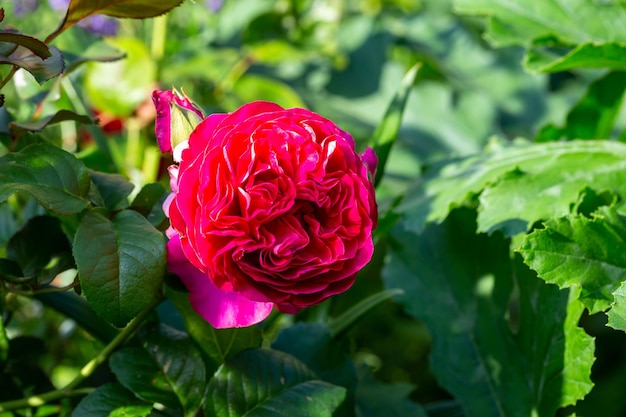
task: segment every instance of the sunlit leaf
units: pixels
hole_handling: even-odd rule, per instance
[[[61,214],[73,214],[81,211],[88,206],[87,194],[89,187],[89,176],[84,165],[72,155],[52,145],[43,143],[31,145],[19,152],[7,154],[0,159],[0,202],[5,201],[9,196],[18,191],[23,191],[29,193],[43,206],[49,210]]]
[[[158,16],[167,12],[182,3],[185,0],[162,0],[157,2],[150,0],[71,0],[67,12],[63,21],[59,28],[54,31],[46,40],[47,42],[78,22],[94,14],[100,14],[123,18],[136,18],[140,19]]]
[[[409,192],[398,210],[406,215],[405,225],[412,231],[419,232],[429,221],[442,222],[451,209],[463,203],[470,197],[480,193],[480,205],[478,223],[479,231],[503,230],[509,236],[526,230],[536,221],[568,214],[580,191],[587,185],[600,190],[610,190],[620,195],[626,195],[626,144],[604,141],[572,141],[535,144],[520,142],[510,146],[494,146],[482,154],[433,166],[419,183]]]
[[[524,258],[525,262],[549,283],[557,284],[560,288],[580,287],[580,301],[593,313],[602,311],[610,307],[613,300],[613,294],[626,279],[626,218],[616,212],[615,208],[601,207],[591,219],[580,215],[571,215],[548,220],[544,224],[544,228],[536,230],[525,238],[523,243],[518,250]]]
[[[55,47],[50,47],[49,49],[51,56],[47,58],[43,59],[38,56],[29,49],[21,46],[19,46],[9,57],[0,56],[0,63],[12,64],[24,69],[32,74],[39,84],[43,84],[44,82],[61,74],[64,69],[64,61],[61,52]]]
[[[48,126],[65,121],[71,120],[83,124],[94,124],[98,121],[89,116],[78,114],[70,110],[62,109],[51,115],[43,117],[34,122],[27,123],[11,122],[9,125],[11,133],[14,137],[18,137],[27,132],[40,132]]]

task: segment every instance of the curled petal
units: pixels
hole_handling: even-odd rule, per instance
[[[167,259],[169,269],[178,276],[190,292],[189,300],[194,310],[215,328],[227,328],[251,326],[262,321],[270,314],[273,307],[272,303],[252,301],[234,292],[220,290],[212,283],[208,276],[193,266],[185,256],[180,245],[179,237],[175,235],[167,242]]]
[[[378,158],[375,152],[372,148],[368,147],[361,156],[361,159],[366,166],[369,174],[372,180],[374,179],[376,172],[378,162]]]

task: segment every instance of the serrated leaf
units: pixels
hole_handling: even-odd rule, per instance
[[[242,352],[222,365],[210,381],[205,404],[205,417],[330,417],[343,400],[345,395],[345,389],[317,380],[312,372],[302,363],[286,353],[265,349],[251,349]]]
[[[552,141],[566,139],[570,140],[577,139],[605,139],[610,138],[614,123],[622,104],[624,92],[626,88],[626,72],[611,72],[593,82],[584,96],[571,110],[567,116],[565,125],[560,129],[551,125],[545,127],[540,131],[535,139],[538,142]]]
[[[10,122],[9,126],[12,136],[18,137],[27,132],[39,132],[48,126],[61,122],[71,120],[83,124],[95,124],[97,121],[89,116],[84,115],[80,115],[72,111],[63,109],[56,112],[55,114],[43,117],[37,121],[28,123]]]
[[[15,65],[31,73],[38,83],[41,84],[50,79],[56,77],[62,73],[64,69],[64,59],[59,49],[53,46],[48,48],[52,56],[42,59],[29,49],[19,45],[16,50],[7,57],[0,55],[0,63],[5,63]]]
[[[261,345],[262,336],[259,328],[254,326],[238,328],[216,329],[200,316],[191,306],[188,299],[189,293],[166,286],[166,294],[168,298],[174,305],[180,313],[186,328],[190,335],[196,342],[202,351],[214,361],[215,369],[227,360],[243,350],[249,348],[255,348]]]
[[[607,325],[614,328],[619,330],[626,331],[626,282],[623,282],[613,293],[613,301],[612,308],[607,312],[608,320]]]
[[[62,230],[60,219],[47,216],[38,216],[30,219],[9,241],[6,248],[7,258],[18,263],[25,276],[32,276],[39,275],[40,281],[51,280],[59,273],[72,267],[74,263],[71,254],[71,249],[69,239]]]
[[[167,12],[182,3],[185,0],[162,0],[157,2],[150,0],[71,0],[67,12],[63,21],[59,28],[45,40],[47,42],[78,22],[94,14],[100,14],[122,18],[135,18],[140,19],[158,16]]]
[[[146,401],[160,403],[174,409],[184,409],[185,415],[192,416],[199,408],[205,394],[206,378],[204,365],[200,353],[187,335],[163,324],[141,337],[141,346],[135,346],[127,347],[116,352],[111,356],[109,364],[120,383]]]
[[[411,231],[420,232],[427,222],[442,222],[451,209],[462,204],[471,196],[481,193],[478,223],[479,232],[501,230],[510,236],[526,230],[537,221],[568,214],[571,206],[577,200],[580,190],[587,186],[614,192],[618,195],[626,195],[626,144],[606,141],[571,141],[534,144],[519,141],[511,146],[497,147],[482,154],[442,163],[432,167],[418,184],[408,191],[404,201],[397,210],[405,215],[405,226]]]
[[[90,170],[89,172],[94,185],[95,185],[98,195],[102,199],[101,203],[110,211],[114,211],[123,209],[129,206],[127,198],[133,190],[135,186],[123,176],[119,174],[106,173]]]
[[[548,220],[544,224],[544,228],[536,230],[527,236],[518,250],[524,260],[541,278],[562,288],[572,287],[580,287],[580,301],[593,313],[608,309],[613,301],[613,294],[626,279],[626,218],[618,214],[614,208],[601,207],[591,219],[578,215],[571,215]]]
[[[95,211],[90,211],[82,218],[74,239],[73,252],[78,269],[82,289],[92,308],[103,318],[118,327],[122,327],[140,312],[157,300],[165,270],[165,243],[162,234],[151,226],[143,216],[131,210],[125,210],[116,214],[112,220]]]
[[[23,46],[31,51],[40,58],[45,59],[52,55],[47,45],[39,40],[33,37],[24,35],[20,33],[10,32],[11,31],[0,30],[0,42],[5,42]]]
[[[0,202],[4,202],[9,196],[18,191],[26,192],[33,196],[42,206],[53,212],[61,214],[75,214],[86,208],[88,204],[87,196],[89,187],[89,178],[87,170],[83,164],[72,155],[54,146],[45,143],[30,145],[17,153],[10,153],[0,158]]]
[[[552,71],[570,69],[578,65],[586,67],[591,64],[596,66],[609,64],[612,69],[618,63],[616,59],[626,44],[626,28],[622,23],[626,17],[626,11],[620,4],[582,0],[455,0],[454,5],[458,12],[476,15],[485,15],[489,18],[485,37],[495,46],[523,45],[530,49],[539,48],[526,58],[530,69]],[[554,46],[578,46],[578,48],[556,54],[551,61],[541,52],[548,38],[553,40]]]
[[[145,417],[149,415],[152,409],[152,404],[144,402],[136,397],[129,391],[119,384],[108,384],[99,387],[93,392],[80,401],[72,413],[71,417],[108,417],[115,416],[138,417]]]
[[[395,229],[391,243],[392,251],[383,271],[384,284],[389,288],[403,288],[406,294],[398,300],[410,315],[424,322],[433,334],[431,368],[441,385],[461,403],[468,417],[513,416],[554,416],[557,409],[576,402],[591,390],[590,372],[593,361],[593,340],[577,324],[584,307],[578,301],[576,291],[561,291],[555,286],[546,284],[519,261],[512,262],[509,253],[509,242],[498,235],[475,234],[475,214],[466,208],[454,211],[442,225],[429,225],[420,236]]]
[[[382,119],[375,130],[371,139],[369,145],[375,152],[378,158],[378,164],[374,183],[378,184],[382,178],[390,151],[398,135],[400,128],[404,111],[409,93],[413,85],[419,69],[422,65],[416,64],[406,74],[403,79],[398,90],[394,96],[385,113]]]
[[[559,72],[579,68],[607,68],[615,70],[624,70],[626,66],[624,59],[626,55],[626,45],[611,42],[597,44],[593,42],[587,42],[579,45],[572,49],[564,55],[540,48],[529,49],[524,59],[524,67],[530,71],[535,72]]]

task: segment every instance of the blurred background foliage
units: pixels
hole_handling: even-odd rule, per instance
[[[423,167],[442,158],[479,153],[494,135],[510,140],[519,136],[533,139],[545,125],[563,125],[570,108],[584,95],[589,85],[605,73],[599,70],[580,70],[550,74],[529,74],[522,66],[523,49],[516,47],[493,49],[483,40],[484,20],[455,14],[450,0],[188,0],[163,17],[140,21],[95,17],[63,33],[54,42],[65,54],[67,66],[74,69],[65,77],[52,79],[40,86],[29,74],[19,71],[7,87],[5,107],[0,111],[0,117],[34,121],[65,108],[100,118],[99,126],[77,126],[73,121],[53,124],[39,134],[78,156],[89,168],[125,174],[138,187],[159,180],[166,186],[165,161],[156,146],[153,130],[154,112],[150,98],[153,89],[181,88],[207,113],[230,111],[251,100],[270,100],[286,107],[307,107],[327,117],[352,134],[363,149],[407,70],[419,61],[423,65],[409,97],[400,134],[392,152],[378,196],[382,213],[422,172]],[[426,327],[389,300],[368,313],[359,324],[347,330],[344,339],[359,369],[369,369],[377,380],[408,385],[407,391],[432,416],[463,415],[458,406],[437,383],[429,369],[430,335]],[[46,299],[32,300],[15,295],[1,309],[12,316],[7,331],[12,343],[23,343],[12,363],[33,367],[33,383],[62,387],[102,345],[70,320],[44,307]],[[579,408],[582,416],[602,404],[604,417],[626,415],[626,399],[621,393],[626,380],[625,335],[604,326],[604,316],[583,316],[582,325],[596,339],[598,360],[592,368],[596,387]],[[281,327],[298,320],[317,321],[337,314],[384,287],[380,279],[386,242],[380,240],[375,258],[350,291],[294,317],[281,317]],[[43,38],[61,21],[67,1],[17,0],[3,3],[6,27],[16,26],[24,33]],[[31,202],[15,201],[19,196],[1,206],[0,247],[5,247],[10,236],[42,209]],[[18,144],[20,148],[30,143],[30,133],[24,133]],[[0,400],[17,397],[0,389]],[[79,55],[95,60],[80,66]],[[166,305],[159,312],[166,317],[173,311]],[[176,317],[163,319],[175,324]]]

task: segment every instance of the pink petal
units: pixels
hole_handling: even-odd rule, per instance
[[[361,156],[361,159],[366,166],[368,170],[369,176],[370,174],[372,180],[374,179],[376,172],[378,162],[378,158],[375,152],[372,148],[368,147]]]
[[[181,248],[179,236],[175,235],[167,242],[167,259],[169,269],[178,276],[190,292],[189,300],[194,310],[215,328],[227,328],[251,326],[262,321],[270,314],[273,307],[272,303],[252,301],[236,293],[218,289],[211,281],[208,276],[193,266],[186,258]]]

